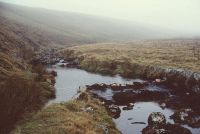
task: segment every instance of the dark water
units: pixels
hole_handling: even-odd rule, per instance
[[[108,84],[115,83],[131,83],[134,81],[142,81],[138,79],[133,80],[127,79],[125,79],[119,76],[111,77],[113,76],[104,76],[97,74],[90,73],[83,70],[71,68],[61,68],[58,67],[54,68],[50,68],[51,71],[52,69],[56,71],[58,75],[56,78],[56,82],[55,86],[56,90],[56,97],[55,99],[50,101],[49,104],[54,103],[62,102],[63,101],[67,101],[71,99],[77,92],[80,86],[81,87],[87,85],[91,85],[97,83],[104,83]]]
[[[70,100],[77,92],[80,86],[91,85],[97,83],[101,83],[110,84],[115,83],[122,84],[126,84],[131,83],[135,81],[143,81],[139,79],[125,79],[119,76],[104,76],[97,74],[90,73],[83,70],[78,69],[62,68],[57,67],[55,68],[49,68],[50,70],[54,70],[59,74],[56,78],[56,82],[55,86],[56,90],[56,98],[53,100],[49,101],[48,105],[53,103],[57,103]],[[122,111],[120,117],[117,119],[113,119],[113,120],[116,124],[117,128],[124,134],[141,134],[142,129],[146,127],[147,125],[147,121],[149,114],[153,112],[161,112],[166,116],[167,122],[173,123],[173,120],[169,119],[169,116],[173,114],[174,111],[170,109],[165,108],[164,110],[160,108],[160,106],[155,102],[138,102],[134,104],[133,110],[125,111],[122,110],[123,106],[120,106]],[[104,91],[96,91],[97,94],[107,99],[112,99],[112,97],[114,93],[115,92],[110,89],[108,89]],[[165,91],[168,90],[161,87],[155,86],[150,86],[149,85],[148,90],[160,90]],[[191,130],[192,134],[200,134],[200,129],[193,129],[187,126],[183,126]],[[142,122],[146,123],[146,124],[130,124],[134,122]]]
[[[136,134],[140,134],[143,128],[145,128],[148,124],[147,122],[149,114],[153,112],[160,112],[164,114],[166,118],[167,122],[174,123],[173,120],[172,120],[168,117],[173,114],[173,111],[169,109],[165,109],[163,110],[157,103],[153,102],[137,102],[139,103],[135,103],[133,110],[124,111],[122,109],[123,106],[120,106],[120,108],[123,112],[121,114],[119,118],[118,119],[114,119],[114,121],[116,124],[117,128],[119,128],[123,134],[129,134],[133,133]],[[147,124],[130,124],[134,122],[144,122]],[[130,119],[131,117],[131,121]]]

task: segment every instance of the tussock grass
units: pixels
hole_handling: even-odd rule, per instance
[[[192,40],[187,39],[189,40],[163,40],[145,41],[141,41],[130,43],[110,43],[94,44],[83,46],[72,47],[68,49],[63,53],[68,53],[70,51],[69,50],[73,52],[73,56],[74,55],[79,58],[85,60],[85,61],[81,63],[84,68],[90,68],[87,70],[92,70],[92,68],[97,68],[94,66],[99,66],[95,63],[102,62],[101,64],[107,64],[111,62],[135,63],[143,65],[149,65],[165,67],[169,67],[187,69],[195,71],[200,71],[200,59],[199,61],[197,57],[195,57],[193,51],[193,47],[198,45],[199,40]],[[86,66],[89,65],[86,63],[90,63],[90,66]],[[66,54],[66,58],[68,56],[70,56]],[[118,70],[120,69],[119,67]]]
[[[109,133],[112,134],[118,134],[119,132],[115,127],[114,123],[112,121],[112,117],[108,116],[107,112],[100,102],[97,100],[89,98],[91,97],[86,93],[82,96],[81,100],[75,100],[64,103],[51,105],[45,108],[40,111],[30,119],[26,120],[28,121],[23,122],[16,127],[15,131],[11,132],[14,134],[94,134],[98,133],[99,134],[103,134],[105,133],[103,129],[98,126],[105,125],[109,129]],[[88,107],[92,107],[93,111],[89,112],[85,112],[83,109]]]

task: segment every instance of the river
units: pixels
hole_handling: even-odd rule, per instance
[[[58,103],[66,101],[69,101],[77,92],[80,87],[87,85],[91,85],[97,83],[101,83],[110,84],[114,83],[125,84],[132,83],[136,81],[142,82],[144,80],[136,79],[126,79],[119,76],[106,76],[98,74],[91,73],[80,69],[70,68],[63,68],[55,66],[51,68],[48,69],[51,70],[55,70],[57,73],[56,81],[55,85],[56,91],[56,98],[54,99],[49,101],[47,105],[49,105],[53,103]],[[132,110],[125,111],[121,109],[124,106],[120,106],[120,108],[122,112],[119,118],[113,120],[115,123],[118,129],[124,134],[129,134],[133,133],[137,134],[141,134],[142,129],[146,127],[149,114],[153,112],[161,112],[165,115],[167,122],[174,123],[169,117],[169,116],[173,114],[173,110],[167,108],[163,109],[155,102],[137,102]],[[106,90],[98,93],[103,96],[111,99],[113,94],[111,90]],[[200,133],[200,129],[194,129],[187,126],[184,126],[191,130],[192,134],[198,134]],[[151,86],[150,85],[149,90],[161,90],[165,91],[166,89],[156,86]],[[144,124],[134,124],[134,122],[144,122]]]

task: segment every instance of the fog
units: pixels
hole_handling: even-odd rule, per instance
[[[103,16],[131,21],[137,22],[146,25],[151,25],[165,28],[177,31],[195,35],[200,34],[200,0],[0,0],[1,1],[24,5],[28,6],[45,8],[52,9],[68,11],[97,15],[98,16]]]

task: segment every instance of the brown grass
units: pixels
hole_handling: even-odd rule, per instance
[[[99,126],[101,125],[105,125],[108,127],[109,131],[110,134],[117,134],[119,133],[116,129],[111,117],[109,117],[105,109],[101,104],[99,101],[92,99],[87,95],[86,100],[85,97],[80,100],[76,100],[64,103],[58,104],[54,104],[47,107],[39,112],[34,116],[26,122],[18,125],[13,133],[16,134],[96,134],[96,133],[100,134],[104,134],[104,130]],[[87,107],[91,107],[95,110],[94,111],[89,113],[82,110],[82,109]]]
[[[199,60],[194,56],[193,51],[193,47],[197,44],[198,40],[191,40],[187,39],[189,40],[170,40],[140,41],[132,43],[113,43],[95,44],[83,46],[72,47],[67,50],[74,50],[75,52],[75,56],[80,58],[84,56],[84,59],[90,60],[94,59],[97,61],[108,61],[106,62],[113,61],[127,61],[131,63],[136,63],[144,65],[149,65],[167,67],[180,68],[184,69],[188,69],[196,71],[200,71],[200,60]]]

